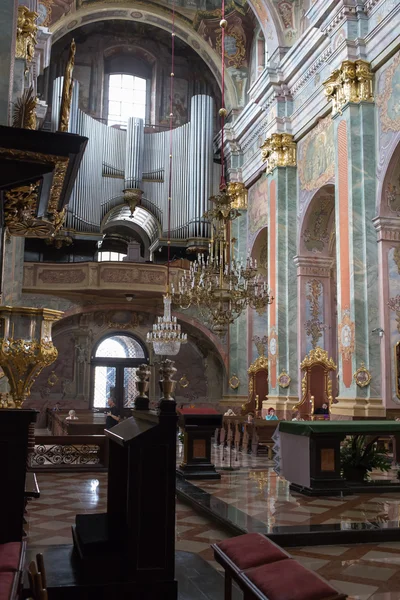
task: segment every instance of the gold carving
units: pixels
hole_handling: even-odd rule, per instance
[[[315,349],[311,350],[301,363],[300,366],[301,370],[307,369],[311,368],[317,364],[321,364],[323,366],[328,370],[336,370],[337,368],[332,358],[328,358],[328,352],[319,347]]]
[[[50,222],[36,218],[36,216],[38,202],[40,182],[36,182],[25,186],[21,186],[5,192],[4,215],[6,225],[10,234],[18,236],[41,237],[48,237],[53,233],[54,228]]]
[[[132,217],[137,206],[141,204],[142,194],[143,196],[143,191],[139,189],[133,188],[128,188],[123,190],[124,199],[129,208],[131,212]]]
[[[283,167],[296,166],[296,142],[293,141],[293,135],[287,134],[274,133],[270,137],[266,139],[264,143],[261,147],[262,153],[262,160],[267,163],[266,169],[266,173],[270,175],[276,167]]]
[[[69,55],[64,74],[63,86],[61,104],[60,110],[59,131],[64,132],[68,132],[69,121],[73,87],[73,78],[72,78],[75,59],[76,45],[74,40],[72,40]]]
[[[248,204],[248,192],[243,182],[232,182],[228,184],[228,194],[233,200],[232,205],[231,203],[232,208],[239,210],[247,210]]]
[[[234,25],[227,28],[225,34],[225,42],[227,37],[234,38],[236,46],[236,53],[229,54],[224,50],[224,56],[227,62],[228,66],[232,66],[236,68],[241,68],[246,60],[246,50],[245,41],[242,33],[239,28]],[[221,55],[222,47],[222,32],[218,32],[216,39],[216,51]]]
[[[38,16],[38,13],[29,10],[28,6],[19,5],[18,8],[16,48],[16,58],[26,59],[29,63],[33,60],[37,41],[36,34],[37,36],[37,27],[36,20]]]
[[[364,362],[362,362],[360,367],[357,369],[353,375],[353,377],[356,383],[359,387],[363,388],[369,385],[372,379],[371,373],[370,372],[365,366]]]
[[[235,374],[233,374],[229,380],[229,384],[230,388],[235,390],[238,389],[240,385],[240,381],[237,375]]]
[[[250,375],[254,374],[258,371],[260,370],[264,370],[268,371],[268,358],[264,356],[260,356],[251,364],[248,370],[248,374]]]
[[[44,219],[40,219],[46,229],[47,226],[47,234],[43,231],[39,237],[47,237],[53,233],[58,233],[62,226],[62,219],[65,215],[64,211],[58,211],[60,198],[69,163],[69,158],[60,156],[51,155],[47,155],[31,151],[25,151],[14,149],[0,148],[0,156],[7,160],[17,160],[43,163],[52,165],[54,169],[53,180],[49,196],[49,200],[47,210],[50,220],[50,227],[47,225],[49,222]],[[29,228],[22,227],[20,233],[14,232],[13,235],[30,235]]]
[[[13,127],[34,130],[36,129],[36,114],[35,112],[38,98],[33,95],[33,86],[25,90],[21,98],[20,98],[14,103],[13,114]]]
[[[189,385],[189,380],[188,380],[186,375],[185,374],[180,378],[179,383],[180,387],[185,388],[187,388]]]
[[[282,389],[285,389],[289,387],[291,380],[291,379],[288,373],[283,369],[281,373],[277,378],[278,384]]]
[[[370,64],[362,60],[353,61],[345,60],[341,65],[339,69],[334,70],[329,78],[323,83],[328,101],[332,102],[332,114],[342,114],[342,109],[347,103],[374,102],[373,89],[373,76]]]
[[[320,300],[323,290],[322,283],[316,279],[308,280],[309,292],[306,297],[307,301],[310,303],[311,317],[305,324],[305,334],[311,338],[312,349],[316,348],[320,339],[323,335],[325,327],[319,318],[320,314]]]

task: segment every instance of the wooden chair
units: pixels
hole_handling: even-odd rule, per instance
[[[322,407],[322,404],[326,403],[330,411],[333,400],[332,381],[332,374],[337,368],[332,358],[328,358],[328,352],[319,347],[315,349],[311,350],[301,363],[300,367],[303,373],[302,384],[302,397],[299,403],[293,407],[299,411],[303,419],[314,419],[314,410]]]
[[[48,596],[46,588],[47,584],[44,562],[43,555],[39,553],[36,556],[36,561],[38,562],[32,561],[28,568],[28,577],[30,589],[32,596],[32,600],[48,600]]]

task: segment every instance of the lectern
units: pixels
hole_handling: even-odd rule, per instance
[[[24,495],[28,449],[28,437],[29,425],[36,421],[37,414],[36,410],[8,409],[0,409],[0,477],[1,482],[0,505],[0,543],[17,542],[22,540],[23,532],[23,522],[25,503]]]
[[[177,473],[187,479],[221,479],[220,474],[216,471],[214,466],[211,461],[211,439],[214,434],[216,429],[220,429],[222,426],[223,415],[218,413],[215,409],[209,408],[183,408],[178,411],[180,413],[179,420],[179,424],[184,432],[184,455],[183,460],[177,471]]]
[[[158,414],[152,411],[132,411],[134,416],[121,422],[106,433],[109,443],[108,505],[106,514],[91,514],[77,515],[73,531],[74,545],[78,555],[80,573],[92,590],[97,586],[110,587],[122,598],[127,597],[137,600],[177,599],[177,586],[174,576],[175,544],[175,476],[176,454],[176,415],[174,402],[169,402],[173,407],[173,411]]]

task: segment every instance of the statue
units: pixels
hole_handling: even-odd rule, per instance
[[[73,87],[73,79],[72,77],[75,59],[76,45],[74,40],[72,40],[70,48],[69,57],[65,68],[61,104],[60,110],[59,129],[60,132],[64,132],[68,131],[71,104]]]
[[[38,16],[38,13],[31,11],[26,6],[20,5],[18,8],[17,33],[16,48],[16,58],[21,58],[25,59],[30,63],[34,57],[35,48],[37,41],[36,35],[37,33],[37,27],[36,20]]]

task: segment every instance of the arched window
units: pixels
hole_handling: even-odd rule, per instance
[[[93,385],[93,408],[106,409],[108,397],[112,397],[116,403],[121,414],[126,409],[133,408],[135,399],[138,394],[136,382],[136,370],[139,365],[149,360],[146,349],[142,342],[130,334],[124,333],[111,334],[101,340],[94,348],[92,359],[92,364],[94,368]]]
[[[119,125],[126,126],[129,117],[146,118],[146,79],[128,74],[115,73],[109,75],[108,100],[108,126]]]

